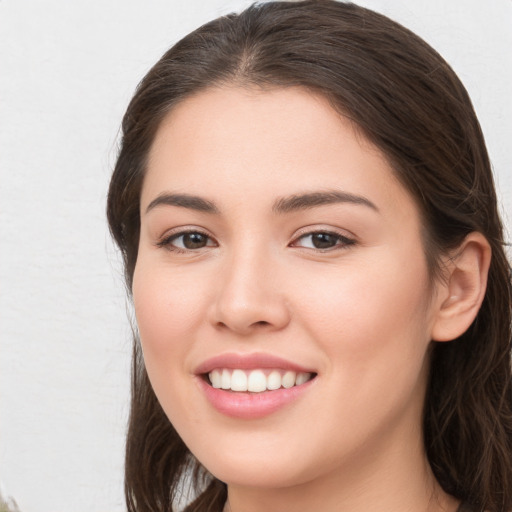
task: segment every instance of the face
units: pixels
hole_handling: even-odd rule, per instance
[[[361,465],[387,460],[392,453],[421,444],[421,416],[427,370],[430,335],[435,315],[422,243],[419,214],[411,197],[395,178],[384,156],[321,98],[301,89],[258,91],[229,87],[210,89],[180,103],[163,122],[152,146],[141,198],[141,235],[133,286],[133,296],[145,362],[153,388],[168,417],[190,450],[215,476],[231,485],[288,486],[356,471]]]

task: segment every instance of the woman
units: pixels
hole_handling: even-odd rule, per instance
[[[170,510],[191,475],[197,496],[187,511],[322,510],[511,511],[512,503],[511,284],[490,166],[481,131],[465,89],[443,59],[417,36],[383,16],[354,5],[327,1],[265,3],[214,21],[193,32],[168,51],[142,81],[125,114],[121,148],[109,191],[108,214],[111,231],[123,254],[128,288],[133,297],[140,341],[135,339],[131,412],[126,455],[126,495],[129,511]]]

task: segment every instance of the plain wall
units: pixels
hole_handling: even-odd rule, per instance
[[[0,479],[7,494],[14,496],[23,512],[118,512],[124,509],[122,490],[123,443],[128,410],[129,366],[131,337],[119,258],[110,241],[104,216],[106,191],[115,156],[119,124],[133,90],[146,71],[171,44],[204,21],[247,5],[247,1],[205,0],[90,0],[82,3],[63,0],[0,0]],[[427,0],[366,0],[359,3],[391,16],[424,37],[448,60],[468,88],[481,121],[496,174],[504,214],[512,218],[512,0]]]

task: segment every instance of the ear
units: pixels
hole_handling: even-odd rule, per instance
[[[431,337],[435,341],[450,341],[462,335],[469,327],[476,317],[482,303],[486,290],[488,273],[491,257],[491,249],[489,243],[481,233],[472,232],[464,240],[460,247],[453,251],[446,262],[446,272],[445,279],[438,282],[436,299],[437,303]]]

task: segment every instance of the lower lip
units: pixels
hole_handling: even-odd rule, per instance
[[[256,393],[244,392],[235,392],[214,388],[205,381],[202,377],[198,377],[199,385],[213,407],[221,413],[227,416],[244,419],[255,419],[267,416],[285,407],[298,399],[308,390],[315,378],[301,385],[286,389],[282,388],[277,390]]]

